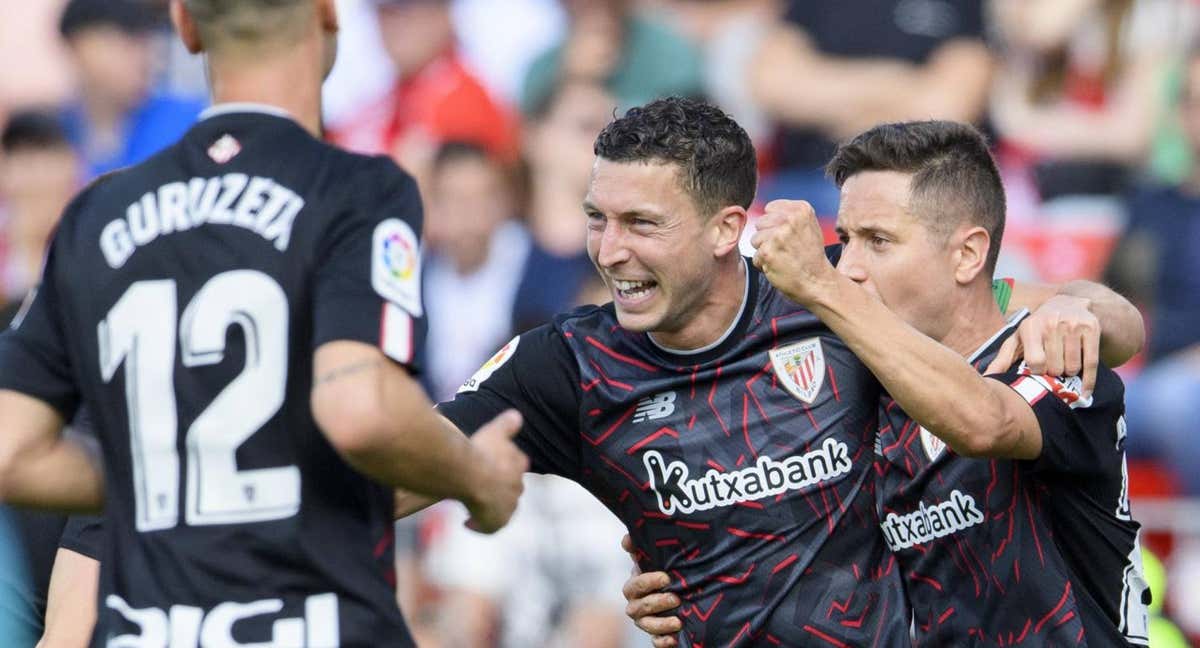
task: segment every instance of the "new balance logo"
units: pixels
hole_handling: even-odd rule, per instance
[[[639,423],[648,420],[655,420],[664,418],[674,413],[676,396],[675,392],[669,391],[642,399],[638,403],[632,423]]]
[[[950,500],[927,506],[924,502],[920,502],[918,510],[904,515],[889,513],[880,525],[887,544],[893,551],[897,551],[953,534],[984,522],[986,517],[979,510],[973,497],[956,489],[950,493]]]

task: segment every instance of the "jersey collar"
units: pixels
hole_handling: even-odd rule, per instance
[[[267,104],[252,102],[228,102],[213,105],[201,112],[198,119],[202,121],[213,117],[236,113],[259,113],[283,118],[295,121],[294,117],[287,111],[281,108]]]
[[[1009,317],[1005,325],[995,333],[969,356],[968,363],[973,365],[982,356],[1000,341],[1008,337],[1008,333],[1018,325],[1029,313],[1028,309],[1023,308]]]

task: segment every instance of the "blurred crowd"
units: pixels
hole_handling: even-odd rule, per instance
[[[417,177],[426,203],[424,281],[430,324],[424,382],[434,399],[445,399],[511,337],[576,304],[608,301],[586,255],[582,210],[596,133],[619,111],[663,95],[706,97],[731,113],[753,137],[760,153],[760,205],[776,197],[806,198],[830,225],[839,196],[821,170],[837,142],[878,122],[937,117],[974,122],[989,134],[1009,193],[1009,219],[998,274],[1037,282],[1101,277],[1143,307],[1150,336],[1146,350],[1125,375],[1132,493],[1136,496],[1200,497],[1200,444],[1193,441],[1190,408],[1200,397],[1200,253],[1200,130],[1200,0],[340,0],[340,57],[324,92],[327,134],[332,142],[357,151],[390,155]],[[35,281],[46,241],[61,210],[77,189],[96,176],[145,159],[183,133],[205,106],[203,61],[189,57],[170,35],[164,0],[29,0],[5,3],[0,34],[0,313],[7,321]],[[631,564],[619,547],[621,524],[573,483],[530,476],[523,503],[511,527],[488,539],[462,529],[463,511],[441,505],[398,525],[401,600],[424,646],[645,646],[624,617],[620,586]],[[1200,535],[1149,535],[1174,575],[1165,610],[1190,632],[1200,633]]]

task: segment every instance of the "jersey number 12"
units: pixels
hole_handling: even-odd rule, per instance
[[[174,372],[177,344],[185,368],[217,364],[223,359],[227,328],[237,324],[245,337],[245,366],[188,428],[185,440],[186,468],[185,522],[192,526],[266,521],[290,517],[298,511],[300,502],[300,470],[295,466],[237,470],[235,451],[277,413],[284,401],[287,374],[288,308],[286,294],[272,278],[255,270],[233,270],[215,276],[198,291],[176,323],[177,293],[175,280],[146,280],[132,284],[98,325],[100,368],[105,382],[111,381],[123,363],[126,367],[126,392],[138,531],[166,530],[179,524],[180,459],[176,441],[178,427]]]

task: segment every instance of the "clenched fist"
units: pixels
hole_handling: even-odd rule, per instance
[[[818,300],[836,279],[836,271],[824,254],[824,238],[813,209],[807,201],[777,200],[767,203],[764,215],[757,221],[757,230],[750,242],[756,250],[754,262],[776,288],[797,303],[808,305]]]

